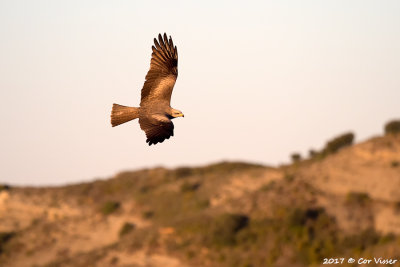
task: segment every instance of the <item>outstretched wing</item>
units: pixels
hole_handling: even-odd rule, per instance
[[[151,46],[153,51],[151,60],[150,69],[146,76],[144,85],[141,92],[141,105],[149,101],[156,100],[162,100],[170,102],[172,91],[176,81],[178,74],[177,63],[178,65],[178,54],[176,46],[175,47],[171,38],[167,39],[167,36],[164,32],[164,38],[159,33],[158,40],[154,39],[155,46]]]
[[[139,123],[142,130],[145,131],[147,139],[146,141],[149,145],[149,146],[153,144],[162,143],[165,139],[169,139],[173,134],[174,126],[171,120],[163,116],[156,115],[151,117],[142,117],[139,119]]]

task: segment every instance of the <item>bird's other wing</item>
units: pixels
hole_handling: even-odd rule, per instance
[[[150,117],[140,117],[139,122],[141,128],[145,133],[147,138],[146,142],[150,145],[160,143],[174,135],[173,130],[174,130],[174,126],[171,120],[166,117],[162,116],[155,115]]]
[[[160,33],[158,39],[154,38],[154,46],[151,47],[153,51],[151,60],[150,69],[146,76],[144,85],[141,92],[141,105],[149,101],[164,100],[170,103],[171,96],[174,85],[178,75],[178,54],[176,46],[175,47],[171,38],[167,39],[167,35],[164,33],[163,39]]]

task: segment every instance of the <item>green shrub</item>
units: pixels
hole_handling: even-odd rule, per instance
[[[2,252],[3,252],[5,244],[13,237],[14,237],[15,233],[16,232],[0,232],[0,256]]]
[[[310,149],[309,152],[309,157],[311,158],[315,158],[313,157],[317,156],[318,152],[312,149]]]
[[[195,191],[200,187],[200,183],[192,183],[185,181],[181,186],[181,192],[191,192]]]
[[[337,232],[337,227],[334,218],[330,217],[323,208],[316,207],[310,208],[305,208],[300,207],[288,210],[288,214],[282,218],[284,219],[278,227],[281,231],[283,243],[284,242],[292,245],[295,252],[297,260],[302,262],[309,266],[313,264],[321,262],[322,258],[334,255],[337,252],[335,247]]]
[[[108,215],[114,212],[120,208],[120,203],[115,201],[107,201],[109,202],[104,203],[103,207],[102,205],[101,211],[104,215]]]
[[[369,247],[376,244],[380,241],[381,237],[374,229],[367,229],[356,235],[346,236],[343,241],[344,242],[342,242],[344,246],[350,248],[354,251],[358,252],[362,252],[363,251]]]
[[[400,133],[400,120],[395,120],[387,123],[384,128],[385,132],[385,134],[396,134]]]
[[[364,205],[368,204],[371,200],[371,199],[367,193],[361,192],[350,192],[347,194],[346,201],[349,204]]]
[[[326,146],[325,147],[324,152],[329,154],[330,153],[334,153],[341,149],[341,148],[352,145],[354,138],[354,134],[352,133],[345,133],[327,142]]]
[[[188,167],[181,167],[176,169],[175,168],[174,173],[176,178],[181,179],[179,178],[184,178],[192,175],[193,173],[193,169]]]
[[[119,236],[121,237],[129,233],[133,230],[135,229],[135,225],[132,223],[126,222],[121,228],[119,232]]]
[[[4,190],[9,190],[12,188],[8,185],[2,184],[0,184],[0,192]]]
[[[295,163],[300,161],[301,159],[301,155],[298,153],[293,153],[291,156],[292,162]]]
[[[211,235],[212,243],[217,246],[227,246],[234,245],[236,241],[236,235],[238,231],[244,228],[248,225],[249,218],[247,216],[240,214],[224,214],[217,216],[213,221],[211,225]]]
[[[296,208],[292,210],[291,211],[288,216],[288,220],[287,220],[290,227],[302,226],[306,224],[307,221],[312,220],[310,221],[315,221],[322,214],[326,211],[322,208],[312,208],[304,209]]]
[[[142,217],[146,219],[149,219],[153,217],[154,216],[154,212],[149,210],[148,211],[144,211],[142,214]]]

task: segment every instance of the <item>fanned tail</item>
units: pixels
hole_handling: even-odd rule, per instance
[[[139,108],[134,107],[130,107],[117,104],[114,103],[112,108],[111,115],[111,121],[112,127],[114,127],[127,122],[135,119],[139,117]]]

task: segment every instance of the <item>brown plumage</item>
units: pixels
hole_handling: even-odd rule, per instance
[[[170,103],[172,93],[178,74],[178,54],[177,49],[170,36],[169,40],[165,32],[163,38],[160,33],[158,39],[154,38],[154,46],[151,47],[153,51],[149,70],[146,76],[144,85],[141,92],[140,108],[123,106],[114,103],[111,114],[111,123],[113,127],[124,123],[134,119],[139,118],[139,123],[141,128],[146,134],[147,139],[146,142],[150,145],[160,143],[174,135],[173,134],[174,126],[171,119],[184,116],[181,111],[171,108]]]

